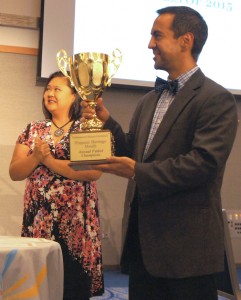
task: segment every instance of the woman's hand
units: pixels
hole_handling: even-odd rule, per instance
[[[50,154],[50,150],[49,145],[45,142],[47,141],[42,140],[37,136],[35,139],[35,146],[33,152],[33,154],[38,161],[42,163],[44,163],[44,161]]]
[[[30,176],[31,174],[34,170],[40,163],[44,163],[44,162],[48,157],[52,157],[52,155],[50,155],[50,150],[48,144],[44,141],[43,141],[37,136],[35,140],[35,143],[33,151],[29,156],[29,153],[30,149],[27,145],[17,143],[15,146],[9,169],[9,174],[12,180],[17,181],[23,180]]]

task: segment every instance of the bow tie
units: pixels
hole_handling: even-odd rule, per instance
[[[177,93],[178,89],[178,80],[168,81],[165,80],[161,78],[157,77],[156,79],[155,86],[155,91],[159,92],[163,92],[165,90],[169,90],[174,96]]]

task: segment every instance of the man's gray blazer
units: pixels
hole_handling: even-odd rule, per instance
[[[129,262],[125,254],[126,248],[125,239],[128,226],[131,204],[137,191],[139,214],[139,232],[142,255],[146,269],[153,276],[169,278],[178,278],[203,275],[222,271],[224,251],[221,198],[220,193],[226,161],[230,153],[235,137],[237,126],[237,109],[233,96],[225,89],[205,76],[199,69],[178,93],[170,106],[161,123],[144,159],[143,155],[157,101],[160,96],[153,90],[146,94],[140,101],[132,118],[128,134],[124,134],[117,122],[110,118],[105,125],[114,135],[116,146],[116,156],[129,156],[137,161],[135,168],[135,180],[130,180],[127,189],[123,222],[123,245],[122,266]]]

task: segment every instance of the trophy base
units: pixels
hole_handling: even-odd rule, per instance
[[[70,162],[69,165],[70,167],[76,171],[85,170],[89,170],[93,169],[92,167],[93,165],[104,164],[108,162],[105,160],[101,160],[95,161],[91,160],[89,161],[74,162]]]
[[[97,131],[90,131],[74,132],[70,134],[70,166],[74,169],[80,170],[81,169],[86,168],[87,165],[105,163],[108,157],[112,156],[112,149],[113,149],[111,132],[108,130],[99,130]]]

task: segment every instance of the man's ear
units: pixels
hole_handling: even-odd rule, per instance
[[[186,33],[181,36],[182,38],[182,42],[181,46],[183,50],[192,49],[194,42],[194,37],[193,33],[189,32]]]

